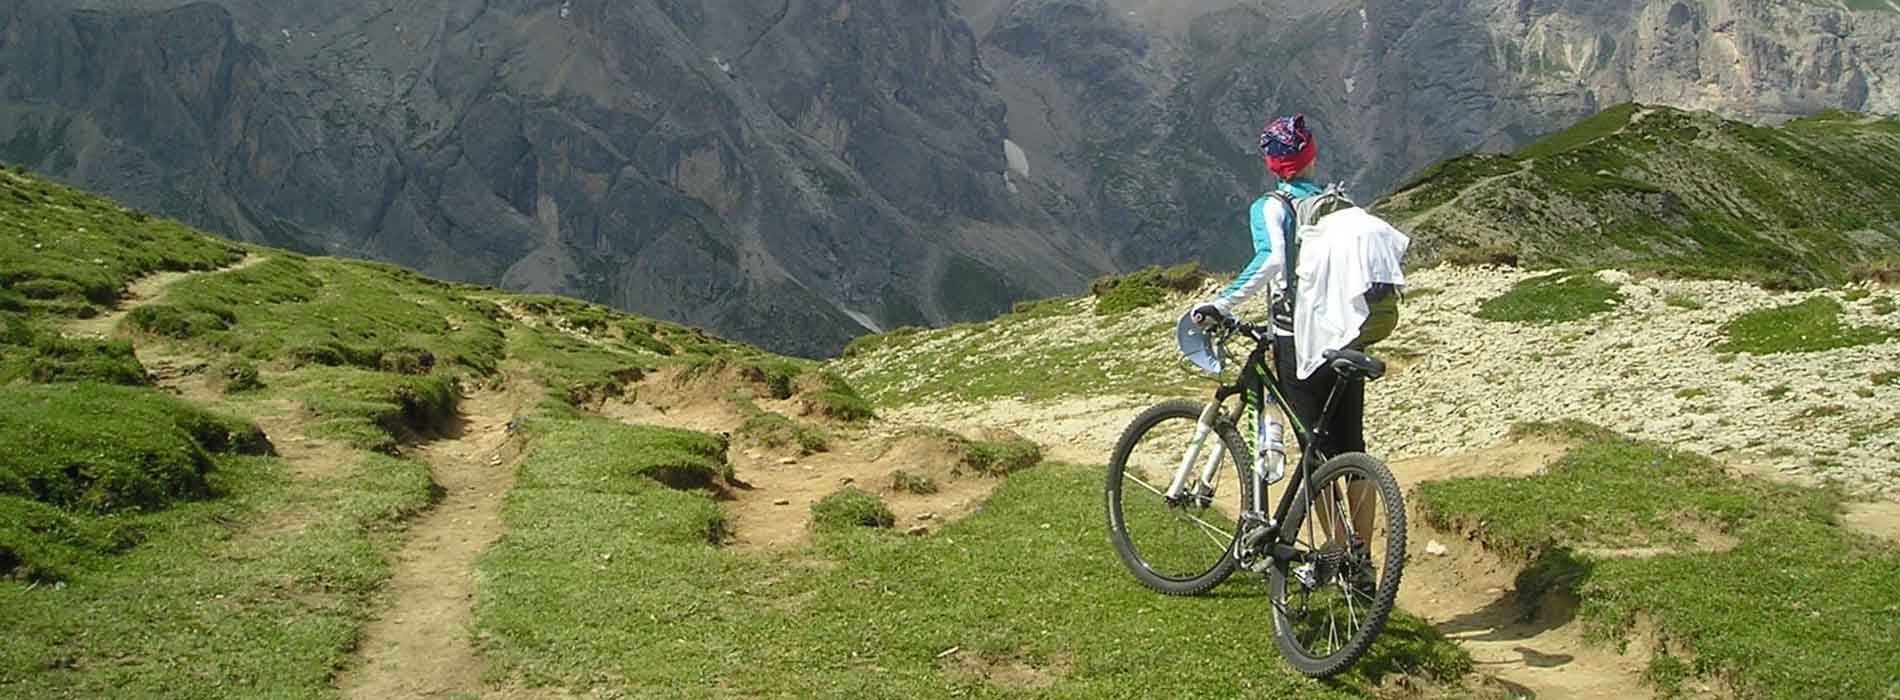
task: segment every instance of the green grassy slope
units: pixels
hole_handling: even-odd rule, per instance
[[[1698,277],[1744,279],[1797,288],[1838,283],[1857,272],[1892,268],[1900,253],[1900,184],[1900,121],[1830,111],[1771,129],[1658,106],[1625,103],[1511,154],[1471,154],[1440,163],[1373,207],[1415,235],[1414,264],[1433,260],[1511,257],[1536,266],[1617,265]]]
[[[236,244],[26,174],[0,168],[0,608],[0,696],[163,697],[187,688],[199,696],[329,697],[380,591],[405,520],[437,498],[429,464],[405,456],[411,442],[451,427],[464,389],[515,380],[546,387],[556,399],[578,402],[617,392],[645,372],[668,365],[740,367],[775,394],[807,394],[827,412],[851,414],[864,408],[850,386],[817,372],[816,364],[778,357],[686,327],[627,315],[582,302],[442,283],[385,265],[304,256]],[[191,272],[123,316],[108,338],[86,337],[72,329],[121,305],[132,282],[154,272]],[[299,464],[278,455],[284,442],[336,446]]]
[[[736,377],[731,402],[749,407],[753,431],[821,449],[844,449],[875,410],[852,384],[815,363],[774,356],[697,331],[574,301],[438,282],[392,267],[231,244],[29,176],[0,174],[0,329],[0,640],[0,697],[331,697],[374,615],[409,520],[433,507],[441,492],[416,443],[454,433],[464,393],[486,387],[545,387],[507,427],[523,453],[501,515],[508,532],[479,564],[474,616],[491,688],[525,682],[624,689],[629,696],[943,695],[1146,696],[1155,691],[1214,698],[1253,688],[1312,697],[1358,697],[1403,675],[1457,687],[1471,660],[1417,619],[1403,616],[1355,675],[1325,684],[1302,679],[1277,661],[1259,588],[1237,582],[1230,595],[1190,601],[1162,600],[1130,580],[1100,536],[1093,499],[1074,497],[1100,477],[1084,466],[1035,463],[1013,443],[970,441],[966,458],[1004,485],[978,514],[925,538],[847,526],[818,533],[814,547],[771,554],[724,551],[727,522],[715,490],[673,487],[732,479],[728,449],[738,438],[619,422],[588,413],[604,396],[638,390],[649,374]],[[129,284],[159,270],[199,270],[124,309]],[[1042,688],[982,679],[983,668],[1042,668]],[[121,312],[107,339],[78,336],[75,322]],[[795,421],[767,411],[775,399],[808,403],[818,413]],[[1196,665],[1223,670],[1182,680],[1175,649]],[[1065,311],[1049,305],[1020,314],[1053,318]]]
[[[641,460],[696,462],[705,453],[688,433],[647,430],[553,407],[526,427],[530,447],[503,515],[512,531],[481,565],[481,577],[492,583],[477,616],[484,650],[499,663],[493,673],[570,686],[603,685],[637,697],[999,697],[1115,698],[1280,695],[1314,698],[1357,697],[1396,671],[1422,679],[1454,680],[1470,670],[1470,659],[1415,617],[1400,614],[1356,674],[1322,684],[1284,670],[1273,648],[1264,585],[1238,580],[1209,599],[1162,598],[1132,582],[1101,537],[1098,502],[1077,495],[1098,487],[1099,471],[1074,465],[1045,465],[1011,476],[978,514],[922,539],[885,527],[821,527],[815,550],[777,555],[724,552],[708,543],[724,525],[720,511],[704,500],[614,472],[614,455],[639,455]],[[986,683],[981,672],[1018,663],[1039,670],[1021,681],[1043,689]],[[1181,674],[1183,663],[1211,672]]]

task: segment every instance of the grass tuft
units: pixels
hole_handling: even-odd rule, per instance
[[[159,510],[181,501],[205,499],[213,495],[209,476],[216,454],[268,452],[269,446],[255,425],[211,413],[156,391],[92,383],[53,386],[40,385],[0,387],[0,494],[16,496],[75,511],[94,513]]]
[[[1612,311],[1624,298],[1616,286],[1603,281],[1587,271],[1553,273],[1525,279],[1516,284],[1510,291],[1482,303],[1476,314],[1479,318],[1493,321],[1531,323],[1560,323],[1580,320],[1595,314]]]
[[[860,422],[874,418],[876,414],[869,401],[860,396],[852,385],[840,375],[827,371],[822,374],[823,388],[811,398],[821,414],[834,419],[847,422]]]
[[[1670,293],[1664,297],[1664,304],[1669,307],[1687,310],[1700,310],[1706,307],[1706,303],[1695,297],[1680,293]]]
[[[735,433],[754,440],[759,444],[774,449],[795,445],[802,456],[829,450],[830,435],[823,428],[803,423],[776,412],[763,410],[751,400],[743,396],[734,396],[730,400],[745,418]]]
[[[841,531],[856,527],[873,528],[892,528],[895,523],[895,516],[886,504],[875,495],[852,486],[846,486],[824,497],[811,506],[811,528],[820,531]]]
[[[965,443],[962,464],[979,474],[990,476],[1003,476],[1032,467],[1041,462],[1043,456],[1041,448],[1037,443],[1021,437],[1007,437],[999,440],[970,440]]]
[[[131,342],[123,339],[103,340],[84,338],[67,338],[22,318],[0,313],[0,375],[0,384],[21,380],[40,383],[71,382],[98,382],[130,386],[144,386],[150,384],[146,371],[135,355]]]
[[[254,391],[264,388],[259,371],[254,363],[241,358],[226,361],[219,369],[217,373],[222,382],[222,391],[226,394],[237,394]]]
[[[543,490],[561,489],[599,494],[642,495],[658,487],[684,492],[707,492],[731,481],[734,475],[727,461],[728,444],[723,438],[699,432],[665,427],[625,425],[603,419],[585,418],[543,418],[528,427],[535,433],[532,458],[525,457],[519,472],[517,488]],[[689,539],[706,540],[707,532],[702,529]]]
[[[1092,292],[1098,299],[1096,310],[1097,315],[1111,315],[1153,306],[1165,300],[1169,293],[1187,293],[1198,289],[1209,275],[1196,264],[1191,262],[1165,268],[1154,266],[1125,275],[1105,277],[1092,284]]]
[[[893,491],[902,492],[920,495],[927,495],[937,493],[939,488],[935,481],[928,476],[911,473],[902,469],[894,471],[891,475]]]
[[[412,434],[426,434],[446,429],[455,418],[459,397],[459,382],[455,377],[439,375],[421,376],[398,375],[346,367],[313,367],[297,371],[278,381],[299,398],[303,406],[322,420],[310,430],[314,435],[340,439],[357,448],[392,453],[399,443]]]
[[[1885,342],[1891,334],[1883,329],[1847,326],[1841,319],[1843,308],[1837,300],[1822,296],[1817,296],[1799,303],[1744,313],[1725,324],[1720,331],[1727,337],[1714,348],[1720,352],[1748,352],[1758,354],[1813,352]]]

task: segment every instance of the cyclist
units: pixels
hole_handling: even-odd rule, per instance
[[[1207,328],[1231,323],[1235,309],[1265,288],[1270,290],[1274,367],[1281,388],[1299,421],[1315,433],[1323,428],[1316,424],[1339,376],[1325,364],[1305,379],[1299,379],[1294,341],[1293,307],[1285,301],[1284,255],[1275,242],[1284,241],[1295,217],[1276,196],[1262,195],[1249,208],[1250,231],[1255,255],[1233,282],[1214,299],[1195,308],[1195,322]],[[1323,189],[1313,178],[1317,145],[1303,113],[1275,118],[1259,134],[1259,146],[1265,166],[1278,177],[1277,190],[1297,200],[1316,195]],[[1342,389],[1319,450],[1327,456],[1366,451],[1363,435],[1364,382],[1348,382]],[[1373,526],[1374,508],[1367,505],[1349,506],[1355,531],[1366,534]],[[1350,504],[1369,503],[1374,494],[1369,483],[1353,482],[1347,490]],[[1331,498],[1324,498],[1316,509],[1324,522],[1339,522],[1330,516]]]

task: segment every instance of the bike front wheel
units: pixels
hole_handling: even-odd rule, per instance
[[[1226,418],[1217,416],[1208,430],[1202,433],[1199,422],[1206,405],[1186,400],[1169,400],[1147,409],[1131,422],[1116,445],[1106,471],[1105,504],[1110,539],[1125,566],[1138,581],[1152,589],[1168,595],[1195,595],[1211,589],[1232,574],[1237,564],[1234,554],[1235,528],[1241,511],[1251,497],[1251,478],[1244,478],[1249,461],[1244,442]],[[1181,496],[1171,499],[1166,494],[1198,434],[1202,442],[1188,473]],[[1215,460],[1211,479],[1203,480],[1209,460]]]
[[[1312,491],[1294,499],[1282,528],[1294,528],[1292,547],[1299,553],[1299,561],[1275,561],[1269,572],[1270,596],[1278,646],[1291,665],[1310,677],[1328,677],[1346,668],[1362,656],[1383,629],[1394,606],[1405,558],[1405,513],[1398,482],[1384,463],[1364,453],[1342,454],[1323,463],[1311,476]]]

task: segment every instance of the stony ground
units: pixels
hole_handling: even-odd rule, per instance
[[[1367,441],[1388,460],[1456,454],[1495,445],[1515,423],[1576,418],[1804,481],[1834,482],[1857,494],[1900,493],[1900,382],[1876,380],[1880,372],[1900,369],[1900,341],[1814,352],[1760,355],[1718,352],[1724,323],[1744,313],[1826,295],[1842,301],[1848,325],[1900,330],[1900,313],[1878,314],[1879,299],[1900,297],[1894,290],[1854,288],[1809,292],[1770,292],[1744,283],[1648,279],[1607,271],[1626,298],[1617,308],[1579,321],[1547,324],[1489,321],[1474,315],[1481,303],[1540,273],[1507,268],[1445,266],[1411,272],[1399,331],[1377,349],[1396,369],[1368,389]],[[1106,317],[1092,313],[1090,299],[1069,301],[1067,313],[928,332],[838,363],[895,420],[933,420],[962,425],[1001,424],[1046,442],[1064,459],[1104,459],[1125,422],[1156,396],[1208,396],[1212,385],[1179,363],[1171,328],[1195,296],[1185,294],[1153,307]]]

